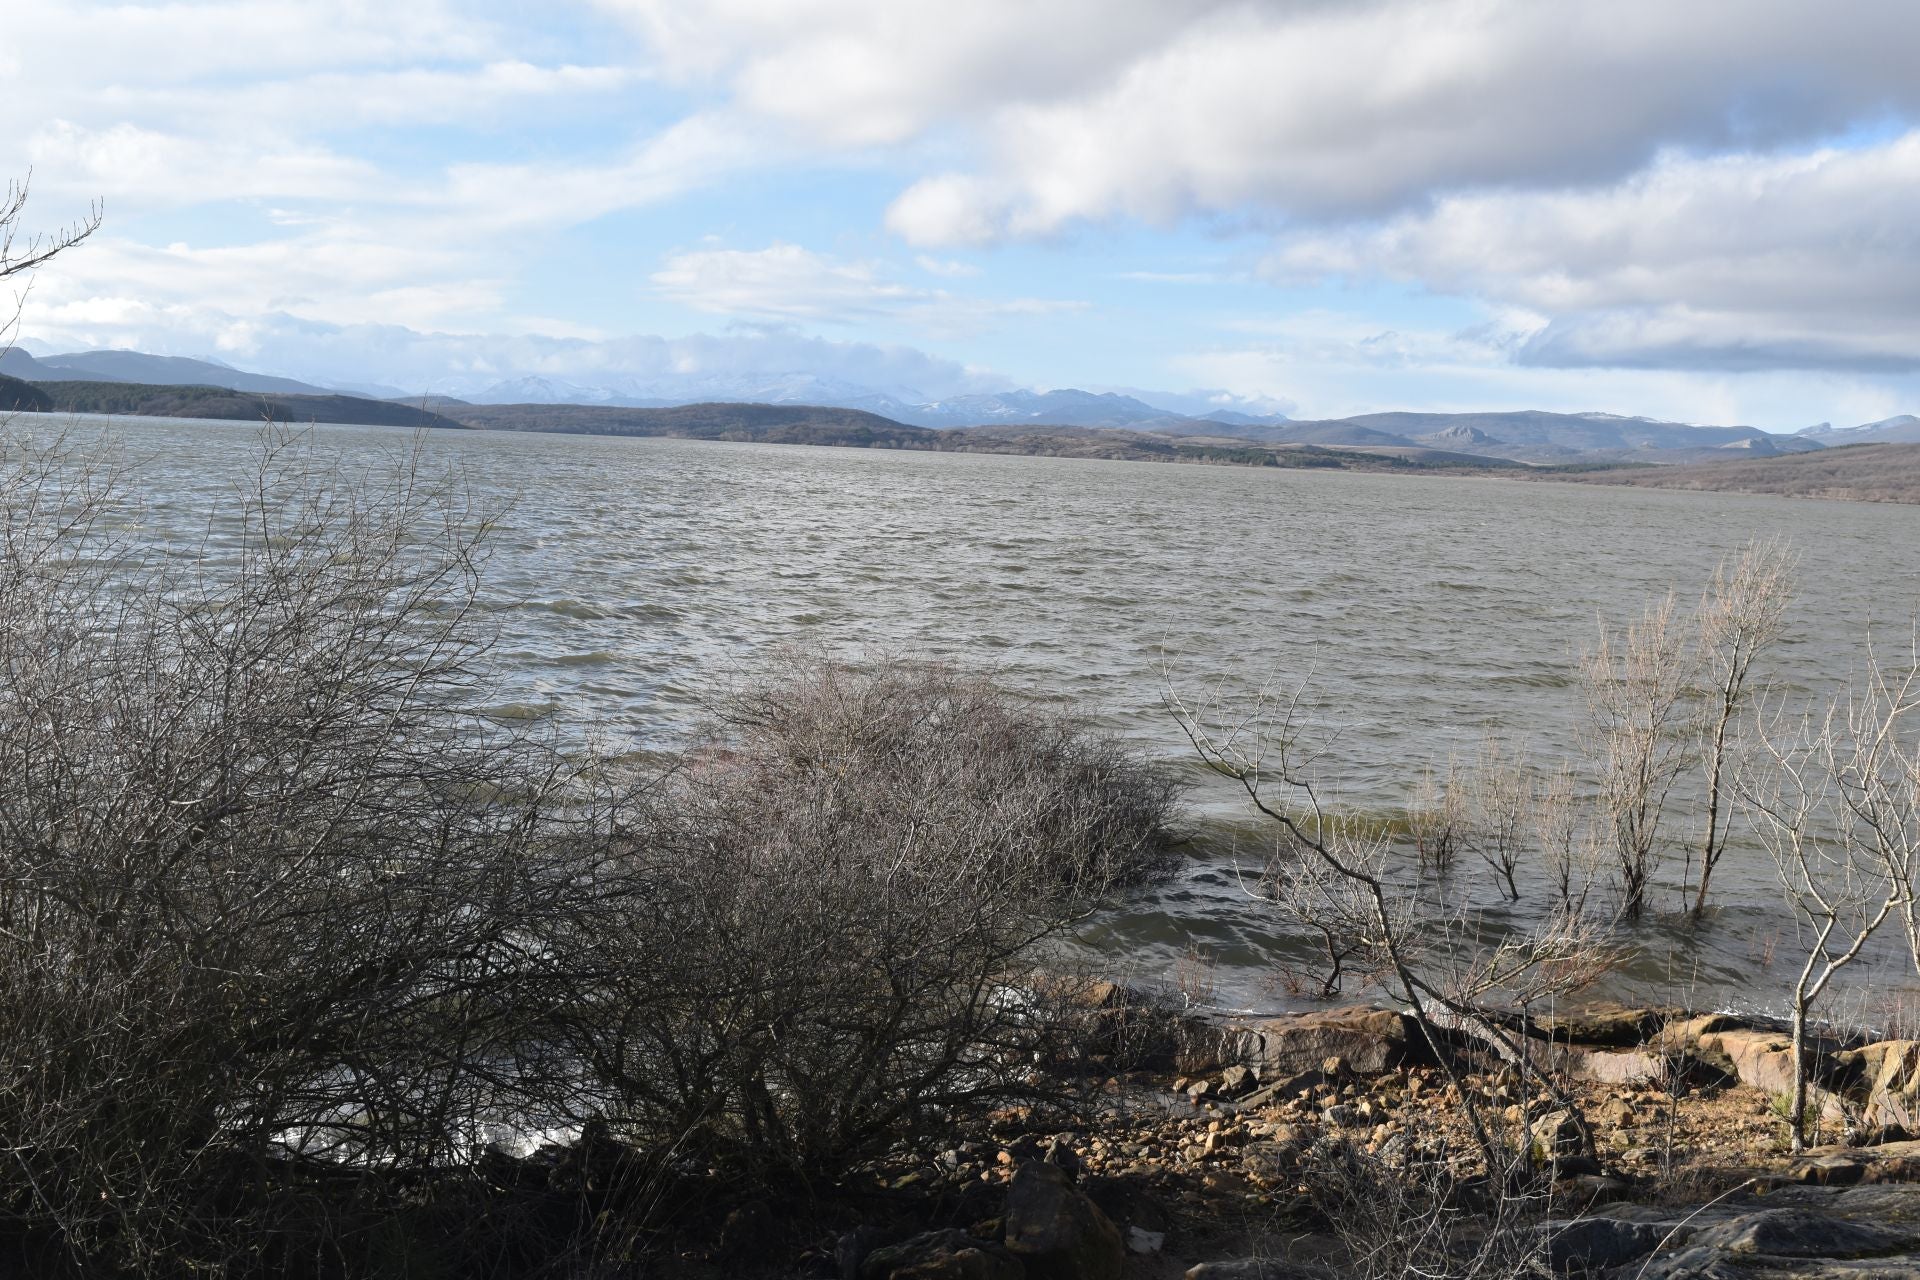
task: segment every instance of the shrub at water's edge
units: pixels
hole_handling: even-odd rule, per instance
[[[558,1252],[643,1228],[649,1181],[689,1162],[760,1178],[830,1179],[892,1142],[989,1103],[1034,1095],[1033,1058],[1056,1028],[1013,989],[1045,940],[1111,890],[1162,866],[1176,789],[1132,754],[981,680],[931,666],[800,662],[728,703],[708,742],[665,779],[570,755],[543,726],[500,724],[470,710],[490,703],[487,634],[477,607],[490,518],[412,460],[367,481],[342,481],[297,438],[269,440],[217,559],[180,562],[124,538],[113,472],[8,440],[0,477],[0,1109],[11,1157],[0,1166],[10,1234],[45,1268],[100,1274],[370,1272],[376,1252],[428,1247],[453,1269],[506,1245]],[[598,1199],[585,1229],[544,1191],[524,1217],[503,1216],[486,1144],[582,1130],[625,1171],[580,1175]]]

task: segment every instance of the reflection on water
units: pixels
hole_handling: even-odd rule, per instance
[[[426,438],[429,461],[459,469],[485,502],[510,503],[489,569],[490,601],[513,703],[608,727],[640,750],[669,745],[717,674],[755,661],[780,640],[886,648],[989,664],[1007,681],[1076,705],[1189,770],[1206,828],[1187,874],[1096,922],[1086,939],[1140,976],[1162,975],[1193,946],[1214,958],[1223,1001],[1261,1009],[1294,1002],[1288,977],[1311,966],[1312,946],[1288,935],[1245,892],[1266,840],[1234,793],[1193,766],[1161,699],[1164,672],[1189,691],[1216,682],[1228,699],[1305,682],[1304,711],[1341,731],[1323,778],[1339,804],[1390,815],[1428,763],[1471,754],[1488,725],[1528,739],[1537,758],[1574,749],[1576,657],[1599,615],[1620,621],[1668,584],[1694,596],[1717,560],[1755,535],[1788,537],[1804,556],[1803,591],[1773,669],[1790,699],[1826,692],[1845,676],[1871,621],[1903,630],[1920,597],[1920,509],[1447,477],[1409,477],[586,437],[445,433]],[[1688,1002],[1771,1006],[1786,982],[1797,936],[1760,855],[1738,848],[1715,879],[1722,909],[1699,930],[1657,915],[1639,927],[1621,994]],[[249,458],[252,426],[121,420],[72,428],[76,444],[119,436],[152,532],[196,541]],[[362,468],[405,441],[375,428],[319,427],[315,445],[344,469]],[[1858,977],[1883,989],[1856,1001],[1884,1003],[1907,971],[1884,955]],[[1673,811],[1682,831],[1698,825],[1684,794]],[[1491,888],[1463,864],[1463,892]],[[1480,904],[1495,928],[1506,912],[1492,897]],[[1679,909],[1679,893],[1662,889],[1655,901]]]

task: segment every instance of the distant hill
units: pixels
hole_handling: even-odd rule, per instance
[[[1806,439],[1827,446],[1846,444],[1885,443],[1920,443],[1920,418],[1910,414],[1905,414],[1850,428],[1836,429],[1825,423],[1800,431],[1796,438]]]
[[[453,420],[481,429],[631,436],[667,436],[699,439],[854,445],[901,444],[914,438],[925,430],[859,410],[817,406],[713,403],[654,408],[563,404],[466,405],[444,400],[434,402]]]
[[[244,392],[213,386],[186,386],[90,381],[55,381],[33,384],[46,398],[46,406],[38,411],[297,423],[318,422],[407,427],[462,428],[460,423],[436,413],[396,403],[338,394],[292,395]]]
[[[38,412],[50,410],[52,406],[51,398],[42,390],[29,382],[5,375],[0,375],[0,412]]]
[[[1747,426],[1700,426],[1618,414],[1533,411],[1448,413],[1396,412],[1302,420],[1223,407],[1209,395],[1020,389],[931,399],[908,387],[874,387],[802,371],[748,373],[708,372],[613,376],[603,385],[538,374],[456,385],[459,396],[409,397],[370,383],[355,387],[417,416],[421,409],[484,428],[909,446],[903,429],[1002,432],[996,448],[1015,448],[1007,432],[1041,429],[1060,449],[1094,448],[1071,431],[1116,431],[1169,439],[1173,450],[1271,450],[1277,447],[1358,450],[1436,465],[1461,456],[1491,467],[1507,463],[1595,468],[1616,464],[1688,465],[1758,459],[1853,443],[1920,442],[1920,417],[1906,414],[1839,430],[1824,423],[1787,436]],[[0,354],[0,372],[44,386],[56,382],[189,389],[223,388],[272,396],[332,397],[332,408],[308,402],[288,411],[355,422],[383,420],[384,411],[342,409],[343,393],[210,362],[126,351],[77,352],[38,358],[17,351]],[[128,412],[155,413],[162,401],[143,391]],[[1124,446],[1130,457],[1156,451],[1151,442],[1137,438]],[[217,416],[242,416],[235,407],[201,406]],[[1122,448],[1109,438],[1100,448]]]
[[[1261,446],[1229,439],[1177,438],[1157,433],[1114,428],[1015,423],[961,428],[930,428],[901,423],[863,411],[815,406],[716,403],[658,408],[574,405],[469,405],[441,398],[433,406],[464,424],[480,429],[552,432],[952,452],[1289,468],[1376,471],[1488,470],[1513,467],[1517,464],[1428,449],[1329,449],[1309,445]]]
[[[1667,467],[1648,467],[1558,475],[1554,477],[1588,483],[1685,490],[1763,494],[1858,501],[1920,503],[1920,444],[1895,443],[1840,446],[1797,455]]]
[[[234,390],[290,394],[337,395],[333,390],[294,380],[247,372],[207,361],[122,350],[95,351],[36,357],[15,348],[0,356],[0,372],[30,381],[103,381],[172,386],[215,386]]]
[[[1262,426],[1230,426],[1216,430],[1267,443],[1298,443],[1423,446],[1493,458],[1548,464],[1573,461],[1679,461],[1670,451],[1711,449],[1727,445],[1784,451],[1820,448],[1820,441],[1805,437],[1774,436],[1749,426],[1705,427],[1609,414],[1520,411],[1493,413],[1379,413],[1332,420],[1300,420]],[[1180,430],[1191,434],[1205,429],[1197,426]]]
[[[1041,392],[1019,391],[961,396],[919,405],[901,405],[892,416],[922,426],[995,426],[1016,424],[1079,427],[1135,427],[1158,421],[1193,421],[1129,396],[1112,393],[1093,393],[1072,389]]]

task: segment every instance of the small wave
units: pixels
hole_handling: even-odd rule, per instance
[[[546,660],[562,667],[588,667],[605,665],[619,661],[619,655],[608,651],[591,651],[593,652],[553,654],[547,656]]]

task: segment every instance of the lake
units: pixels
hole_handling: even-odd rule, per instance
[[[669,749],[717,678],[792,640],[851,652],[874,647],[989,666],[1006,682],[1073,705],[1189,773],[1202,837],[1183,874],[1089,924],[1083,941],[1111,967],[1145,980],[1203,968],[1224,1006],[1264,1010],[1298,1003],[1285,975],[1308,965],[1314,952],[1246,894],[1235,865],[1258,866],[1265,835],[1230,788],[1201,772],[1162,698],[1166,685],[1243,700],[1262,687],[1301,691],[1302,711],[1338,734],[1320,772],[1337,804],[1386,817],[1404,805],[1425,768],[1472,753],[1489,726],[1549,758],[1574,750],[1581,706],[1575,668],[1600,616],[1621,623],[1670,586],[1694,600],[1717,561],[1756,536],[1789,538],[1804,560],[1789,632],[1768,665],[1789,700],[1830,693],[1855,665],[1868,630],[1903,639],[1920,598],[1920,508],[1511,481],[507,433],[441,433],[424,439],[429,463],[458,470],[484,502],[507,505],[486,581],[501,640],[496,653],[518,709],[551,709],[570,725],[599,726],[634,750]],[[1794,967],[1795,930],[1762,854],[1737,847],[1717,877],[1719,910],[1699,929],[1677,924],[1679,862],[1671,862],[1611,995],[1681,1003],[1774,1009]],[[118,418],[75,422],[68,436],[80,448],[117,440],[154,535],[192,539],[250,461],[257,426]],[[1884,1022],[1920,995],[1905,957],[1882,954],[1829,1006]],[[313,445],[330,466],[359,467],[407,443],[391,430],[316,426]],[[1697,805],[1682,793],[1672,807],[1676,834],[1698,831]],[[1466,869],[1463,893],[1491,888]]]

